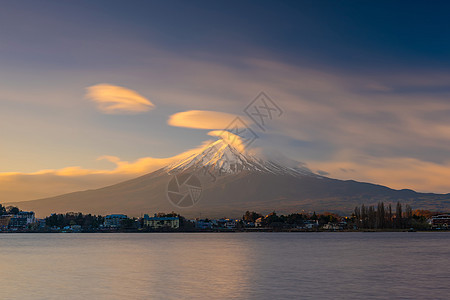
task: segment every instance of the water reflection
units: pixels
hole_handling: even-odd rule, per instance
[[[447,283],[450,277],[445,266],[449,264],[450,242],[450,233],[319,233],[315,234],[271,233],[213,234],[0,234],[0,281],[7,292],[1,294],[1,299],[117,299],[128,298],[173,299],[222,299],[226,298],[243,299],[341,298],[351,297],[364,299],[389,298],[423,298],[444,299],[450,290]]]

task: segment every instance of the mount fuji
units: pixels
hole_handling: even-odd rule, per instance
[[[292,167],[288,167],[274,161],[264,159],[246,152],[242,146],[236,145],[223,139],[219,139],[206,147],[201,151],[165,168],[168,173],[176,173],[189,171],[196,172],[200,170],[204,170],[221,175],[234,174],[244,171],[270,174],[275,175],[308,176],[320,177],[306,168]]]
[[[338,180],[318,175],[304,167],[250,154],[240,144],[231,142],[225,139],[219,139],[192,155],[156,171],[131,180],[98,189],[82,191],[41,199],[10,204],[17,205],[24,210],[34,210],[38,216],[45,216],[54,213],[62,213],[70,211],[97,214],[123,213],[132,216],[139,216],[145,213],[166,212],[174,211],[186,217],[239,217],[247,210],[263,213],[274,211],[285,213],[304,211],[326,211],[349,214],[356,205],[373,205],[380,201],[387,203],[402,202],[416,208],[442,211],[450,209],[450,194],[417,193],[411,190],[395,190],[384,186],[347,180]]]

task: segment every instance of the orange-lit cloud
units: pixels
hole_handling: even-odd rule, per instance
[[[199,129],[223,129],[227,128],[230,124],[237,116],[237,115],[214,111],[193,110],[189,110],[171,115],[168,121],[168,125],[179,127],[183,127]],[[248,124],[250,123],[245,117],[239,116]]]
[[[96,103],[99,110],[104,113],[109,114],[132,113],[139,113],[147,111],[153,108],[154,104],[138,93],[132,90],[122,87],[108,84],[98,84],[87,88],[86,97]]]
[[[187,151],[173,157],[163,158],[143,157],[131,162],[123,161],[119,158],[115,156],[104,156],[97,158],[100,160],[107,160],[116,166],[111,169],[86,169],[76,166],[59,169],[48,169],[30,173],[10,172],[0,173],[0,193],[2,196],[1,203],[16,202],[41,198],[82,190],[99,188],[143,175],[159,169],[165,166],[187,157],[202,149],[208,141],[198,147]]]
[[[450,178],[450,161],[440,164],[420,160],[415,158],[399,157],[380,158],[374,157],[367,157],[362,161],[355,162],[347,160],[340,160],[320,162],[311,162],[309,165],[315,169],[325,170],[329,177],[346,180],[354,180],[380,184],[396,189],[411,189],[420,192],[450,193],[448,178]]]
[[[246,151],[245,150],[245,146],[240,136],[234,134],[226,130],[214,130],[216,131],[212,131],[208,132],[208,135],[218,137],[225,141],[227,144],[231,145],[235,148],[242,152]]]
[[[359,180],[382,184],[397,188],[411,188],[419,191],[450,192],[450,185],[446,179],[450,177],[450,163],[445,163],[450,149],[450,126],[448,93],[430,93],[433,87],[446,86],[450,78],[449,74],[437,72],[393,72],[389,74],[352,74],[345,70],[332,71],[325,68],[312,69],[300,68],[275,61],[267,60],[244,59],[247,68],[235,70],[228,65],[202,61],[188,61],[171,57],[157,57],[176,72],[171,73],[171,80],[180,84],[165,86],[167,79],[157,72],[146,72],[152,92],[160,101],[186,111],[172,115],[167,122],[173,126],[214,130],[223,130],[236,116],[215,111],[188,110],[187,105],[213,110],[242,109],[259,91],[266,91],[285,111],[282,117],[271,122],[267,134],[259,140],[259,144],[266,143],[289,153],[295,159],[307,162],[312,169],[327,171],[330,177]],[[32,174],[4,175],[16,183],[23,182],[14,189],[2,183],[0,189],[3,199],[10,199],[18,193],[29,193],[24,199],[38,198],[31,191],[40,189],[39,195],[50,195],[105,185],[152,171],[164,165],[164,161],[152,158],[143,158],[133,162],[125,162],[113,157],[103,157],[117,164],[114,170],[88,170],[78,167],[72,167]],[[105,105],[104,113],[131,112],[120,107],[123,101],[109,102],[107,96],[102,97],[105,101],[92,100],[100,106]],[[40,102],[50,106],[63,105],[67,109],[73,104],[60,102],[62,91],[52,96],[46,89]],[[6,90],[3,96],[11,101],[35,101],[26,92]],[[88,95],[94,95],[97,88],[104,86],[130,90],[105,84],[88,87]],[[15,118],[5,113],[2,117],[3,124],[14,124]],[[358,155],[351,154],[333,158],[335,153],[357,151]],[[202,87],[201,91],[195,90],[186,91],[185,86]],[[373,156],[368,160],[356,158],[361,154]],[[137,106],[145,111],[151,108],[148,104]],[[284,137],[271,142],[271,135]],[[49,185],[50,179],[52,175],[54,179],[54,186]],[[32,140],[31,136],[23,136],[22,140]],[[42,182],[42,187],[37,186],[38,176]],[[222,92],[226,81],[226,95]],[[23,134],[30,130],[22,129]],[[35,182],[31,188],[29,182]]]

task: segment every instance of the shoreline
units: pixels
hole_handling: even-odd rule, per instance
[[[0,231],[0,234],[50,234],[67,233],[71,234],[86,233],[88,234],[95,233],[107,234],[112,233],[137,233],[141,234],[164,233],[200,233],[198,234],[207,233],[372,233],[395,232],[404,232],[408,233],[415,232],[450,232],[450,230],[409,230],[405,229],[393,230],[347,230],[284,230],[275,230],[266,229],[262,230],[197,230],[193,231],[185,230],[181,230],[177,231],[173,230],[150,231],[138,230],[115,230],[101,231],[103,230],[95,231]]]

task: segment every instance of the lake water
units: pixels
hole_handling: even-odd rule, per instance
[[[311,298],[336,299],[450,299],[450,233],[416,233],[170,233],[130,234],[126,233],[90,234],[0,234],[0,299],[223,299],[302,299]]]

